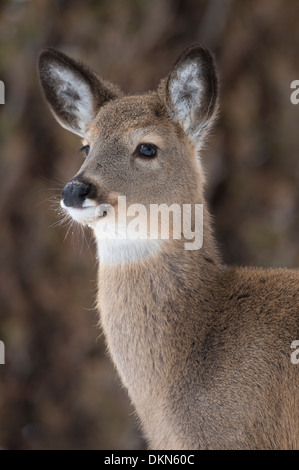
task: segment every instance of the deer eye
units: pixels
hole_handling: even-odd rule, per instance
[[[85,152],[85,154],[87,157],[90,151],[90,146],[88,145],[86,145],[84,146],[81,148],[80,147],[80,151],[81,153]]]
[[[155,157],[157,153],[158,148],[155,144],[149,143],[146,143],[142,144],[137,147],[137,151],[136,153],[140,156],[151,158]]]

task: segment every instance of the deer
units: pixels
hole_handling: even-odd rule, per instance
[[[222,260],[215,238],[212,221],[205,197],[205,174],[202,161],[202,149],[217,117],[219,105],[219,87],[218,74],[212,52],[196,43],[184,51],[154,91],[128,96],[117,86],[103,79],[87,66],[53,48],[42,50],[38,60],[39,78],[44,97],[52,113],[61,126],[82,138],[85,159],[77,174],[65,185],[61,197],[61,206],[64,212],[80,225],[92,227],[97,247],[98,277],[97,307],[109,354],[133,404],[149,449],[179,450],[228,449],[299,449],[299,368],[290,361],[292,341],[299,339],[299,272],[295,269],[227,266]],[[200,249],[185,249],[184,239],[143,237],[139,239],[120,238],[115,235],[127,227],[113,225],[110,216],[111,207],[117,215],[120,196],[125,196],[128,204],[141,204],[148,209],[151,204],[200,204],[203,208],[203,241]],[[102,236],[104,222],[107,236]]]

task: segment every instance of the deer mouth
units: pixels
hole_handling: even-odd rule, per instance
[[[109,204],[99,204],[95,201],[90,199],[85,199],[81,206],[67,206],[62,198],[60,204],[61,208],[75,221],[83,225],[87,225],[91,226],[99,220],[107,216]]]

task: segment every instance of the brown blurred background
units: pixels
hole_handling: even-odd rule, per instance
[[[221,78],[221,116],[203,158],[210,179],[207,192],[225,262],[266,266],[299,266],[299,108],[290,103],[290,83],[299,77],[299,2],[295,0],[201,0],[72,0],[24,1],[0,0],[0,78],[6,84],[6,105],[0,105],[0,155],[1,159],[0,200],[0,339],[6,344],[6,365],[0,365],[0,447],[10,449],[139,449],[144,446],[132,408],[105,350],[104,342],[97,327],[97,314],[94,308],[96,269],[94,245],[88,231],[83,234],[67,227],[55,226],[59,219],[57,212],[59,193],[65,183],[80,167],[79,139],[61,128],[51,116],[41,96],[36,73],[36,56],[43,47],[51,46],[86,62],[106,78],[116,82],[127,92],[145,91],[154,87],[184,48],[194,42],[205,43],[216,55]]]

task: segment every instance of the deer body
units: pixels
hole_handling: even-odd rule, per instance
[[[115,268],[99,268],[99,303],[102,325],[108,341],[109,350],[140,417],[150,444],[157,449],[262,449],[298,447],[298,397],[296,390],[299,372],[290,363],[289,353],[284,346],[291,343],[297,322],[289,320],[289,312],[281,304],[286,294],[298,301],[298,273],[279,270],[231,269],[204,263],[192,256],[182,268],[182,258],[177,256],[176,263],[166,255],[159,255],[141,266],[129,266],[120,272]],[[289,286],[288,291],[276,289],[283,279]],[[197,282],[190,283],[190,266]],[[258,294],[261,307],[257,308],[256,299]]]
[[[115,87],[99,78],[83,65],[54,50],[45,51],[40,57],[40,76],[45,95],[55,116],[62,125],[83,137],[88,155],[79,172],[64,189],[62,206],[76,220],[93,228],[97,242],[99,256],[98,293],[98,308],[109,351],[134,405],[151,448],[162,449],[299,449],[299,420],[298,369],[290,360],[290,343],[299,336],[298,314],[299,306],[299,272],[280,269],[231,268],[223,265],[218,254],[203,193],[204,177],[197,155],[217,109],[217,81],[211,56],[205,49],[195,46],[184,53],[166,78],[161,81],[158,92],[140,96],[126,97]],[[120,240],[111,233],[111,238],[102,240],[103,222],[113,231],[109,211],[104,215],[96,210],[102,202],[118,209],[117,198],[120,194],[126,195],[131,204],[140,202],[146,206],[153,203],[204,204],[203,247],[199,250],[184,250],[184,240]]]

